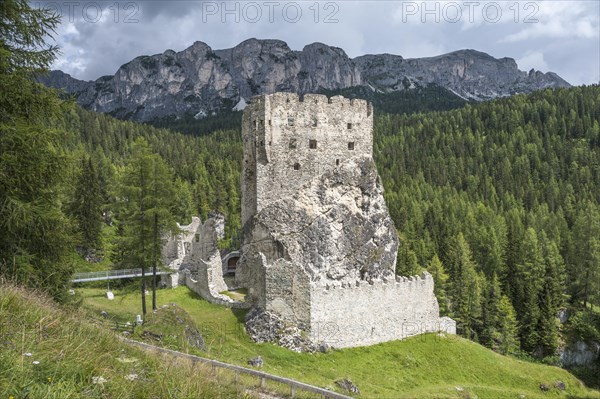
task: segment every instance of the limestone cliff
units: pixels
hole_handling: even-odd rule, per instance
[[[167,50],[161,54],[137,57],[119,68],[113,76],[103,76],[92,82],[86,82],[75,79],[59,71],[54,71],[39,79],[49,86],[62,89],[75,96],[79,105],[95,111],[109,113],[119,118],[147,121],[167,116],[195,115],[199,118],[216,111],[235,108],[242,100],[246,102],[254,95],[273,92],[314,93],[326,89],[332,90],[360,86],[383,92],[404,90],[430,83],[446,88],[467,99],[482,100],[527,92],[548,87],[569,87],[568,83],[555,74],[531,70],[527,73],[519,70],[515,61],[509,58],[496,59],[484,53],[472,50],[463,50],[435,57],[415,59],[408,59],[392,54],[367,55],[351,59],[342,49],[319,43],[308,44],[300,51],[292,51],[284,41],[249,39],[232,48],[218,51],[199,41],[181,52]]]
[[[520,71],[514,59],[510,58],[497,59],[485,53],[473,50],[461,50],[438,56],[414,59],[405,59],[400,56],[388,54],[360,56],[353,60],[363,74],[363,79],[376,89],[384,91],[402,90],[419,85],[433,83],[446,88],[463,98],[480,101],[522,93],[528,93],[533,91],[550,87],[569,87],[568,83],[553,72],[543,73],[532,69],[528,72]]]

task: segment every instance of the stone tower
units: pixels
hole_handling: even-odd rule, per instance
[[[359,156],[372,157],[372,134],[373,112],[372,106],[363,100],[352,100],[339,96],[328,98],[324,95],[308,94],[300,101],[298,95],[293,93],[276,93],[272,95],[256,97],[246,109],[243,116],[243,136],[244,154],[242,180],[242,226],[267,204],[294,194],[300,187],[328,170],[334,169],[347,159]]]
[[[373,138],[372,133],[373,109],[366,101],[346,99],[340,96],[306,95],[300,100],[296,94],[277,93],[255,97],[244,112],[242,132],[244,149],[242,184],[242,221],[244,228],[240,262],[236,274],[238,284],[248,288],[248,298],[258,311],[276,318],[286,325],[292,325],[304,331],[313,343],[324,343],[336,347],[348,347],[373,344],[439,329],[455,332],[452,320],[439,318],[439,307],[433,291],[433,279],[426,273],[419,277],[395,277],[396,258],[399,242],[394,224],[389,215],[383,196],[383,189],[372,156]]]

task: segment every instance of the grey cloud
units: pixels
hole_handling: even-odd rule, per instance
[[[549,8],[541,1],[540,24],[536,35],[518,35],[524,29],[531,29],[531,25],[513,22],[507,13],[497,24],[479,18],[474,24],[462,19],[456,23],[434,22],[430,16],[425,24],[417,14],[403,20],[399,13],[403,3],[398,1],[378,1],[336,2],[338,9],[333,17],[338,22],[324,23],[324,19],[333,9],[325,9],[326,2],[320,2],[318,16],[312,7],[314,2],[295,2],[302,10],[302,16],[296,24],[286,21],[282,9],[289,1],[281,1],[274,15],[274,21],[269,21],[267,9],[262,0],[254,2],[261,8],[262,15],[254,24],[244,20],[244,15],[238,14],[239,22],[233,21],[237,15],[222,13],[220,8],[215,14],[202,15],[203,7],[222,7],[223,2],[181,1],[139,1],[138,23],[123,23],[123,2],[117,2],[121,8],[120,21],[114,22],[108,8],[116,2],[95,2],[104,6],[105,17],[101,22],[91,23],[80,16],[73,21],[65,21],[58,41],[65,52],[59,64],[62,69],[78,78],[95,79],[102,75],[114,73],[121,65],[140,55],[160,53],[167,49],[180,51],[199,39],[216,49],[231,47],[251,37],[285,40],[292,49],[300,49],[307,44],[317,41],[343,48],[352,57],[368,53],[393,53],[408,58],[430,56],[465,48],[473,48],[495,56],[522,59],[533,52],[541,52],[548,69],[557,73],[573,84],[598,83],[600,65],[598,36],[574,40],[559,27],[569,25],[571,21],[586,12],[592,26],[598,27],[598,9],[587,2],[576,2],[577,8],[570,12]],[[227,8],[241,11],[249,2],[227,1]],[[508,36],[525,38],[510,42],[505,41]],[[556,18],[565,18],[558,25]]]
[[[184,17],[192,11],[200,8],[202,2],[197,0],[179,1],[146,0],[144,1],[138,1],[141,13],[141,17],[146,23],[154,20],[157,16],[161,15],[176,18]]]

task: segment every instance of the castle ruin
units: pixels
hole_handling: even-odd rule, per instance
[[[427,332],[440,331],[455,333],[455,322],[448,318],[440,318],[431,275],[404,277],[394,275],[399,239],[383,198],[383,188],[373,160],[373,108],[367,101],[307,94],[301,99],[294,93],[275,93],[254,98],[244,112],[242,132],[244,151],[242,178],[242,209],[243,241],[236,276],[237,284],[248,288],[247,299],[255,308],[303,331],[312,342],[338,347],[349,347],[369,345]]]
[[[164,285],[174,288],[180,285],[185,285],[208,301],[215,304],[239,308],[246,307],[246,303],[236,301],[221,293],[231,289],[224,280],[223,276],[229,273],[230,260],[236,260],[237,253],[229,253],[223,260],[221,252],[218,247],[218,240],[224,237],[224,217],[217,213],[211,213],[203,224],[199,217],[194,217],[189,225],[177,225],[180,231],[177,235],[164,237],[162,250],[163,262],[167,271],[171,269],[172,273],[161,276],[161,280]]]

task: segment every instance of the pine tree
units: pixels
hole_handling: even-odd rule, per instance
[[[475,270],[475,266],[472,260],[471,251],[461,232],[453,240],[449,249],[449,261],[450,289],[449,291],[451,315],[456,319],[462,329],[464,337],[475,338],[481,315],[481,283],[480,278]]]
[[[64,109],[55,92],[38,84],[35,79],[38,74],[45,72],[57,55],[57,48],[45,42],[59,24],[60,18],[48,9],[34,9],[24,0],[4,0],[0,7],[0,273],[18,282],[43,289],[58,299],[65,299],[73,267],[67,256],[73,245],[71,234],[72,227],[61,207],[69,162],[65,152],[65,144],[69,137],[64,130],[52,128],[50,121],[59,121]]]
[[[448,313],[448,305],[446,289],[447,289],[447,282],[449,277],[437,255],[435,255],[431,260],[427,267],[427,271],[432,275],[434,282],[434,293],[438,301],[441,316],[446,316]]]
[[[81,172],[75,187],[73,198],[70,205],[70,210],[77,223],[77,230],[81,237],[80,245],[85,250],[98,248],[100,244],[100,236],[102,228],[102,194],[100,188],[98,175],[90,157],[82,160]]]
[[[498,304],[497,315],[498,326],[493,337],[493,341],[492,348],[505,355],[515,353],[518,349],[518,341],[517,337],[518,327],[514,309],[508,297],[504,295],[502,295]]]

